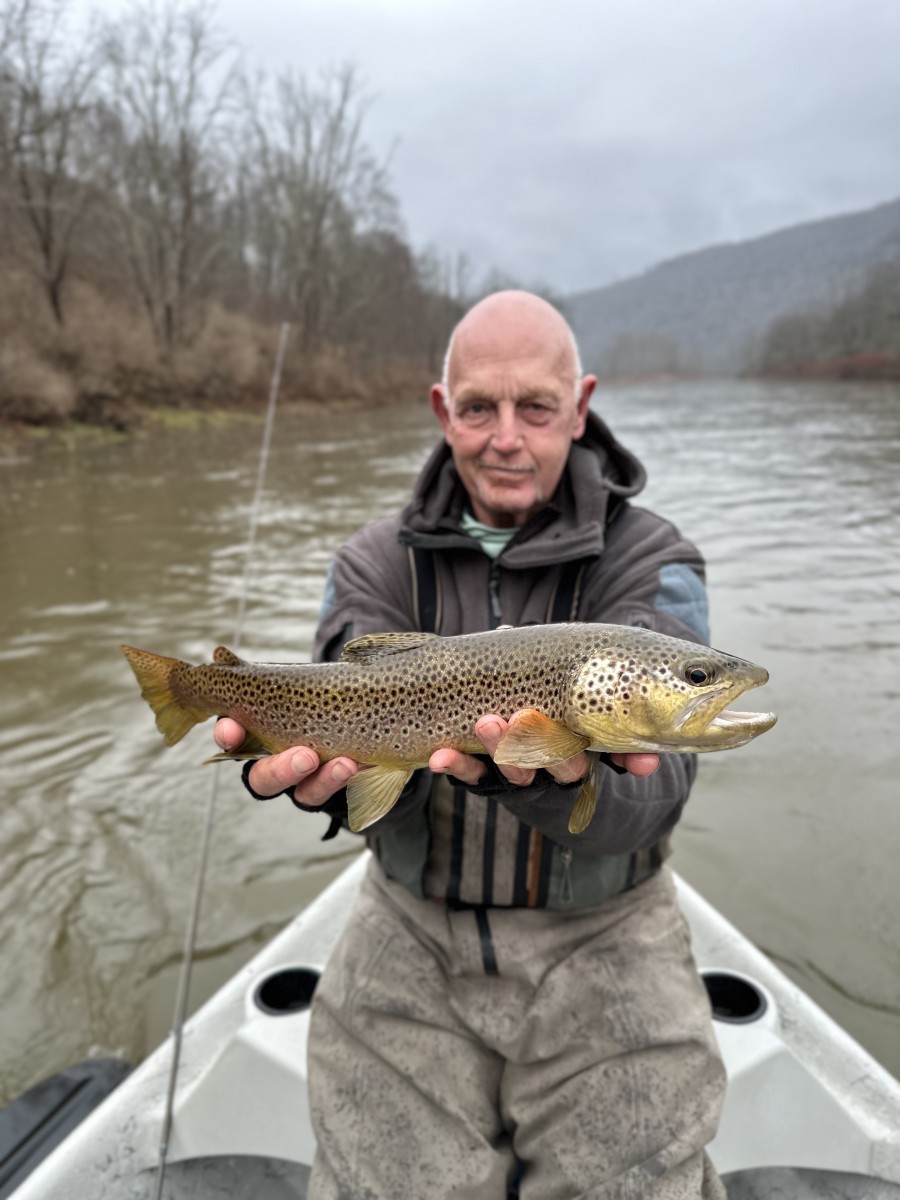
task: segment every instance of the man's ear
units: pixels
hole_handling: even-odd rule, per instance
[[[441,384],[435,382],[430,389],[430,399],[432,408],[438,420],[445,435],[447,434],[450,422],[450,415],[445,401],[446,393],[445,387]]]
[[[585,433],[586,422],[590,399],[594,391],[597,381],[597,377],[593,375],[587,375],[582,378],[579,387],[579,395],[576,403],[577,411],[576,425],[573,434],[573,440],[579,439]]]

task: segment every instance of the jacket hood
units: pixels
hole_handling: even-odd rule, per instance
[[[646,472],[641,462],[616,439],[605,423],[594,413],[589,411],[584,435],[572,445],[564,473],[554,494],[545,506],[519,530],[501,556],[507,567],[528,567],[580,557],[602,551],[605,528],[622,502],[638,494],[646,484]],[[454,543],[470,549],[474,542],[459,527],[468,498],[454,465],[450,449],[442,439],[429,457],[416,483],[411,503],[403,510],[401,540],[415,544],[449,547]]]

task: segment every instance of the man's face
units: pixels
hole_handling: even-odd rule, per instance
[[[584,433],[588,402],[596,380],[591,375],[579,381],[576,395],[575,369],[557,345],[513,357],[497,351],[459,354],[450,375],[449,404],[445,404],[444,388],[436,384],[431,392],[432,403],[462,481],[470,497],[474,515],[482,523],[497,527],[519,527],[544,506],[562,477],[572,441]]]

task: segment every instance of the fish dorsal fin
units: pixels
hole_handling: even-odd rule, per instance
[[[213,662],[218,665],[227,666],[239,666],[244,665],[245,660],[243,660],[227,647],[221,645],[216,647],[213,653]]]
[[[395,804],[412,773],[410,769],[377,765],[360,771],[347,783],[348,823],[352,832],[360,832],[385,815]]]
[[[512,718],[506,731],[501,738],[494,756],[494,761],[499,764],[535,768],[541,768],[564,760],[573,756],[590,745],[590,739],[575,732],[536,709],[523,709]]]
[[[438,640],[438,634],[418,632],[405,632],[378,633],[363,635],[351,640],[343,648],[341,659],[357,661],[382,657],[408,651]]]

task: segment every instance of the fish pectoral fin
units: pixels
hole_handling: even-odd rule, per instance
[[[395,804],[412,774],[412,770],[377,765],[358,772],[347,785],[348,813],[349,826],[352,832],[360,832],[387,814]]]
[[[245,665],[245,661],[232,651],[223,645],[219,645],[215,649],[212,657],[213,661],[216,665],[229,666],[235,667]]]
[[[347,642],[342,651],[341,660],[352,660],[357,661],[377,658],[404,652],[420,647],[438,639],[435,633],[411,632],[364,634]]]
[[[582,833],[588,827],[595,813],[599,786],[599,776],[597,765],[599,761],[596,755],[592,754],[590,758],[590,767],[583,780],[579,794],[569,818],[568,827],[569,832],[575,835]]]
[[[493,758],[497,764],[536,768],[554,764],[569,758],[590,746],[590,740],[536,709],[524,709],[514,716],[505,734],[501,738]]]

